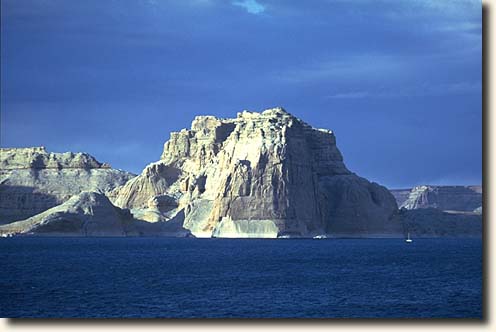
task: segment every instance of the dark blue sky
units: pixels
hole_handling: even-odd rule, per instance
[[[333,129],[348,168],[360,175],[390,187],[405,187],[420,184],[476,184],[481,182],[482,171],[481,32],[481,1],[392,0],[388,1],[343,0],[313,1],[261,0],[170,0],[106,0],[1,0],[1,145],[5,147],[44,146],[53,152],[86,151],[116,167],[139,173],[146,164],[158,160],[170,132],[189,127],[194,116],[202,114],[231,117],[243,109],[258,111],[279,105],[313,126]]]

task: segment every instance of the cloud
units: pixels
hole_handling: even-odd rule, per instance
[[[389,98],[412,97],[444,96],[447,95],[458,95],[470,93],[480,93],[482,89],[482,86],[480,82],[451,82],[449,83],[443,83],[435,84],[431,83],[419,84],[408,87],[400,87],[394,90],[380,90],[375,91],[371,90],[361,90],[336,92],[325,97],[329,99],[352,99],[375,98]]]
[[[265,10],[265,6],[255,0],[242,0],[240,1],[234,1],[231,3],[235,6],[238,6],[244,8],[248,13],[255,14],[260,14],[264,12]]]
[[[281,72],[275,74],[277,80],[289,83],[325,82],[331,80],[363,80],[364,78],[375,79],[383,79],[386,77],[391,77],[400,75],[404,75],[408,72],[409,68],[407,60],[397,56],[385,55],[363,54],[365,55],[352,55],[335,57],[331,59],[317,60],[307,64],[297,67],[289,68]]]
[[[445,13],[465,15],[468,10],[476,8],[480,8],[481,4],[480,0],[452,0],[448,1],[428,0],[410,0],[408,3],[413,7],[417,6],[423,8],[437,10],[441,11]]]
[[[346,92],[338,93],[327,96],[327,98],[334,99],[359,99],[368,97],[372,97],[371,93],[367,91],[352,91],[350,92]]]
[[[461,22],[453,23],[439,24],[439,26],[437,26],[437,30],[444,32],[451,32],[455,31],[462,32],[469,32],[476,33],[480,35],[482,29],[482,25],[481,22],[465,22]]]

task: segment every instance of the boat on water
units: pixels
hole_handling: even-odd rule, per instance
[[[414,241],[410,238],[410,233],[408,233],[407,238],[406,240],[405,238],[405,242],[410,243]]]
[[[323,234],[324,235],[317,235],[312,238],[314,239],[326,239],[328,238],[327,235]]]

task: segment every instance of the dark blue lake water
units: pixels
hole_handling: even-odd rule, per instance
[[[411,244],[392,239],[342,240],[261,240],[134,238],[0,238],[0,317],[213,317],[289,318],[294,317],[319,318],[335,317],[346,318],[369,317],[391,318],[416,317],[449,317],[482,318],[482,241],[474,239],[417,239]]]

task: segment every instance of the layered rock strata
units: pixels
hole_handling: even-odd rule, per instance
[[[109,165],[99,162],[93,157],[85,153],[49,153],[42,147],[34,148],[0,148],[0,225],[28,218],[64,202],[74,195],[79,194],[84,191],[96,191],[107,192],[125,183],[136,175],[124,171],[112,169]]]
[[[401,203],[397,202],[399,206],[408,210],[431,208],[436,208],[443,211],[473,211],[482,206],[482,186],[438,186],[422,185],[412,188],[407,197]],[[392,192],[398,200],[399,199],[403,198],[403,190],[399,191],[397,190]]]
[[[421,185],[408,190],[404,189],[390,190],[396,199],[400,209],[398,216],[400,221],[403,225],[405,233],[409,233],[414,237],[478,237],[482,236],[482,227],[483,223],[482,212],[482,186],[443,186]]]
[[[386,188],[366,180],[349,171],[345,166],[334,135],[330,130],[313,128],[280,108],[275,108],[259,113],[243,111],[233,119],[222,119],[211,116],[197,116],[193,122],[191,129],[173,133],[166,143],[160,160],[147,166],[141,174],[110,193],[110,197],[114,204],[122,208],[129,208],[137,218],[155,222],[181,219],[184,228],[201,237],[306,237],[319,236],[342,237],[401,236],[402,226],[393,217],[397,210],[395,199]]]
[[[41,236],[45,235],[50,236],[127,236],[150,235],[173,236],[186,236],[191,233],[183,229],[179,223],[173,221],[165,223],[157,223],[153,224],[135,220],[129,211],[115,207],[104,194],[93,192],[82,192],[59,205],[27,219],[0,226],[0,235],[4,236],[21,235]]]

